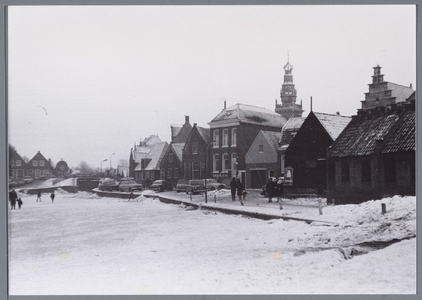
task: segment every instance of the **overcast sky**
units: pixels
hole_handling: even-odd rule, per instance
[[[204,127],[222,110],[225,98],[228,106],[239,103],[259,106],[274,110],[275,98],[280,102],[280,93],[288,51],[299,102],[303,99],[304,117],[309,113],[311,95],[314,111],[355,115],[372,80],[373,67],[380,64],[385,81],[416,87],[416,9],[414,5],[400,6],[380,5],[375,6],[115,6],[9,7],[8,25],[9,89],[8,105],[9,141],[21,155],[31,158],[39,151],[56,164],[62,157],[73,168],[83,160],[96,168],[113,153],[113,167],[117,166],[118,159],[128,159],[134,143],[152,134],[157,134],[163,140],[170,142],[170,125],[183,123],[185,114],[190,117],[190,121]]]

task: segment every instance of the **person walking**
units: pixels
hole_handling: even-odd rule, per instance
[[[21,209],[21,206],[23,203],[21,199],[22,198],[18,198],[17,202],[18,204],[18,208]]]
[[[37,203],[39,199],[40,202],[42,202],[41,198],[41,194],[42,193],[38,192],[36,201]]]
[[[12,190],[9,194],[10,197],[11,209],[16,209],[16,201],[18,197],[17,198],[17,194],[15,190]]]
[[[232,201],[235,201],[236,196],[237,182],[235,177],[234,176],[230,182],[230,185]]]
[[[284,181],[284,177],[279,177],[277,183],[277,202],[279,202],[280,208],[281,211],[282,209],[282,199],[284,192],[284,186],[283,188]]]
[[[242,199],[243,188],[243,184],[238,177],[236,186],[237,190],[237,194],[239,198],[239,200],[242,206],[244,205]]]
[[[269,197],[268,203],[272,203],[272,198],[274,195],[274,186],[271,176],[268,180],[267,184],[266,185],[266,192],[268,196],[268,199]]]
[[[53,191],[50,196],[50,197],[52,201],[53,204],[54,202],[55,196],[54,191]]]

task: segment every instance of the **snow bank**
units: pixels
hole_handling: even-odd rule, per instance
[[[217,190],[209,191],[208,194],[210,196],[215,196],[213,195],[220,196],[224,196],[231,195],[231,191],[226,189],[220,189],[222,190]]]
[[[103,198],[97,195],[97,194],[84,191],[78,191],[78,193],[69,193],[59,188],[59,189],[56,190],[61,192],[59,192],[63,197],[64,198],[68,198],[87,199],[100,199]]]

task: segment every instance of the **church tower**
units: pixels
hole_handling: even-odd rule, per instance
[[[276,101],[275,112],[283,116],[287,120],[293,117],[301,117],[304,110],[302,108],[302,104],[296,104],[296,100],[297,94],[293,81],[293,77],[292,73],[293,67],[289,62],[289,58],[287,63],[283,68],[285,72],[284,78],[284,82],[280,92],[281,104],[277,104],[277,99]]]

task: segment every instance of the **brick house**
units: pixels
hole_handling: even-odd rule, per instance
[[[9,179],[22,179],[26,174],[25,175],[26,166],[27,164],[13,147],[9,147]]]
[[[280,172],[280,166],[278,163],[278,153],[279,143],[281,136],[281,132],[267,131],[260,131],[248,151],[246,157],[246,186],[253,188],[261,188],[266,182],[269,177],[279,176]]]
[[[328,161],[329,170],[328,183],[328,200],[333,201],[337,204],[358,203],[372,199],[379,199],[386,196],[399,195],[415,195],[415,153],[416,149],[415,134],[416,127],[415,104],[414,94],[405,102],[401,102],[383,107],[376,107],[370,110],[360,110],[329,150]]]
[[[134,177],[137,182],[144,183],[149,180],[151,183],[156,180],[162,179],[166,179],[164,171],[160,170],[160,165],[169,145],[167,142],[160,142],[162,143],[157,143],[147,148],[147,151],[140,160],[140,163],[135,167],[134,172]]]
[[[182,155],[184,168],[183,178],[187,180],[196,179],[200,179],[211,178],[212,174],[210,166],[210,146],[211,142],[210,133],[210,129],[197,126],[195,122],[193,127],[188,137],[185,145],[183,149]]]
[[[70,174],[71,171],[66,162],[61,159],[56,165],[54,169],[54,174],[58,177],[64,177]]]
[[[51,176],[49,175],[54,174],[54,170],[51,164],[50,160],[48,160],[38,151],[36,155],[26,164],[26,175],[31,177],[35,179],[46,176]]]
[[[209,123],[210,127],[212,143],[210,150],[210,167],[214,178],[222,177],[228,180],[233,176],[239,176],[242,182],[246,182],[246,167],[245,158],[246,154],[260,130],[280,132],[287,120],[281,115],[264,108],[242,104],[236,104],[230,107],[225,108]],[[246,188],[250,187],[246,185]]]
[[[189,121],[189,116],[185,116],[185,123],[181,126],[171,126],[171,140],[170,144],[165,153],[161,161],[160,166],[161,173],[163,178],[169,180],[174,188],[175,187],[179,178],[183,178],[182,150],[184,147],[190,133],[192,129],[192,127]]]
[[[285,191],[286,194],[323,194],[327,188],[326,178],[327,174],[326,160],[328,147],[333,143],[351,120],[351,117],[319,113],[311,111],[291,141],[285,152],[285,177],[287,181]]]
[[[131,149],[129,160],[129,177],[135,178],[135,168],[140,164],[142,159],[146,157],[147,154],[151,151],[152,147],[156,144],[162,143],[163,141],[156,135],[152,135],[142,140],[144,141],[141,140],[139,144],[133,146],[135,147]]]

